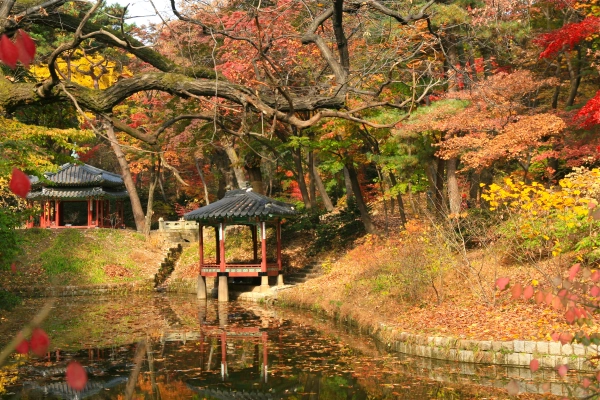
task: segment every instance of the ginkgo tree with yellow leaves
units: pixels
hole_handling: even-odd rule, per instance
[[[509,178],[505,178],[503,184],[491,184],[482,196],[489,204],[491,212],[502,221],[500,233],[511,242],[511,248],[516,258],[528,261],[537,261],[550,256],[557,257],[569,250],[577,250],[582,252],[578,257],[589,259],[590,255],[586,251],[594,251],[600,244],[598,237],[600,230],[600,223],[596,220],[594,212],[598,204],[595,198],[598,193],[598,182],[600,178],[600,169],[591,169],[580,168],[559,181],[559,186],[549,188],[538,182],[527,183]]]
[[[133,75],[127,66],[120,65],[99,53],[90,53],[81,47],[68,53],[64,53],[56,62],[57,72],[66,80],[86,87],[98,89],[105,89],[111,87],[119,80]],[[49,68],[44,65],[31,65],[30,72],[40,81],[44,81],[50,77]]]

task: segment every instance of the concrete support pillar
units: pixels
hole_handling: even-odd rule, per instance
[[[207,291],[205,279],[202,275],[199,274],[197,280],[197,298],[199,299],[203,299],[203,300],[207,299]]]
[[[207,301],[199,301],[198,306],[198,320],[201,326],[205,321],[206,323],[207,307]],[[202,343],[202,339],[200,342]]]
[[[280,273],[277,277],[277,286],[283,286],[284,284],[283,274]]]
[[[268,278],[270,278],[266,275],[262,275],[264,276],[261,276],[261,285],[260,289],[263,293],[268,291],[269,289],[269,285]]]
[[[228,285],[228,277],[225,275],[223,275],[218,277],[219,281],[218,294],[218,301],[221,302],[228,302],[229,300]]]

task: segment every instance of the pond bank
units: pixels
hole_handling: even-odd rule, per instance
[[[380,322],[367,323],[360,321],[351,314],[331,313],[319,308],[317,303],[303,302],[286,295],[284,287],[280,289],[275,287],[268,293],[262,293],[249,290],[244,292],[232,290],[232,297],[240,301],[260,303],[273,303],[282,308],[294,308],[318,312],[328,318],[345,323],[372,337],[390,351],[432,359],[469,363],[528,368],[532,359],[537,359],[540,363],[540,367],[554,369],[560,365],[568,365],[570,370],[591,371],[596,369],[587,359],[598,355],[599,349],[597,345],[584,346],[580,344],[563,344],[559,342],[520,340],[505,341],[495,340],[475,340],[433,335],[418,334],[401,331]],[[9,291],[24,297],[58,297],[81,296],[120,295],[135,293],[154,293],[153,283],[150,279],[146,281],[119,284],[54,286],[50,287],[36,286],[13,288]],[[171,293],[195,294],[194,279],[182,279],[173,282],[166,290]],[[523,374],[532,374],[527,368]]]
[[[541,368],[554,369],[560,365],[568,365],[569,370],[584,371],[595,371],[596,367],[589,362],[589,358],[598,356],[599,346],[595,345],[585,346],[581,344],[563,344],[553,341],[514,340],[510,341],[461,339],[453,337],[424,335],[400,331],[383,323],[360,321],[350,313],[328,312],[319,308],[318,304],[305,301],[300,303],[297,298],[281,293],[278,297],[276,303],[280,307],[286,307],[316,311],[331,319],[337,320],[357,328],[361,333],[369,335],[382,344],[391,352],[395,352],[433,359],[469,363],[483,364],[513,367],[524,367],[523,374],[531,375],[529,368],[531,360],[537,359]]]

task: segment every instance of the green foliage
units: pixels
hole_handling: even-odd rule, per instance
[[[19,214],[13,212],[7,208],[0,208],[0,243],[2,244],[0,247],[0,269],[8,269],[15,260],[17,256],[21,253],[21,241],[16,229],[22,222]]]
[[[22,303],[22,299],[19,297],[9,292],[2,290],[0,290],[0,309],[7,310],[11,310]]]

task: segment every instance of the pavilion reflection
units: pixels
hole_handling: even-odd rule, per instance
[[[258,377],[261,383],[267,383],[269,372],[269,334],[279,336],[279,322],[275,319],[265,310],[258,309],[240,313],[238,309],[233,312],[227,303],[208,302],[200,300],[198,308],[199,329],[195,330],[187,329],[169,329],[164,331],[161,337],[163,346],[170,342],[177,342],[185,344],[191,341],[195,342],[199,349],[199,355],[198,366],[207,372],[213,372],[220,368],[220,376],[222,382],[232,379],[236,381],[243,375],[246,379],[251,376]]]

